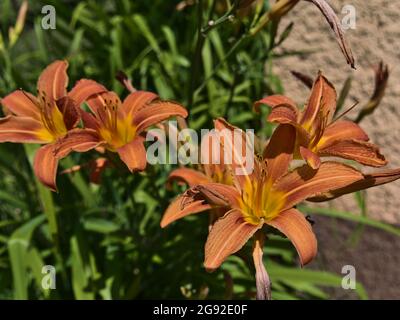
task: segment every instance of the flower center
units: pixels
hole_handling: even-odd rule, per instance
[[[285,201],[283,194],[277,192],[273,190],[271,181],[262,179],[261,181],[247,181],[242,193],[242,197],[240,201],[240,205],[243,213],[244,213],[244,219],[248,222],[256,225],[260,223],[261,219],[265,221],[269,221],[275,218],[280,213]]]
[[[136,134],[136,127],[132,123],[132,116],[126,116],[121,112],[119,112],[119,104],[118,100],[113,101],[105,99],[105,103],[104,108],[98,110],[98,116],[102,124],[99,131],[101,136],[107,143],[107,148],[111,151],[115,151],[119,148],[132,141]]]
[[[38,134],[41,139],[53,142],[63,137],[67,134],[67,129],[64,120],[63,115],[58,108],[55,102],[50,100],[46,97],[44,92],[39,95],[39,100],[38,107],[40,111],[41,120],[43,127]]]

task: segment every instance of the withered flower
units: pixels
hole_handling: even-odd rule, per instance
[[[339,20],[333,9],[331,7],[325,0],[304,0],[314,4],[322,13],[329,24],[334,33],[341,50],[346,59],[347,63],[353,68],[355,68],[355,61],[352,52],[351,48],[348,43],[345,37]],[[272,6],[260,19],[256,26],[251,30],[251,34],[255,34],[258,32],[270,21],[279,19],[293,9],[300,0],[277,0]]]
[[[388,65],[383,63],[382,60],[378,65],[374,67],[375,79],[375,84],[374,91],[370,99],[366,105],[362,108],[355,121],[357,123],[361,122],[364,117],[368,115],[372,114],[379,105],[384,96],[387,85],[389,74]]]

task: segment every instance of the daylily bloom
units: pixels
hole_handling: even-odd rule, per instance
[[[79,106],[91,95],[105,91],[104,87],[94,81],[85,79],[80,80],[71,91],[67,93],[68,77],[66,71],[69,64],[65,61],[55,61],[46,68],[40,76],[37,85],[38,93],[37,97],[22,90],[18,90],[13,92],[0,101],[11,115],[0,119],[0,142],[29,143],[46,144],[37,151],[34,161],[34,170],[35,174],[41,182],[52,190],[56,190],[55,180],[58,163],[61,157],[55,155],[54,150],[56,143],[66,135],[68,131],[76,127],[80,119]],[[86,146],[78,146],[81,150],[85,150]]]
[[[174,200],[167,209],[161,222],[161,226],[165,227],[172,222],[188,215],[198,213],[213,208],[223,208],[227,210],[226,214],[215,222],[209,234],[205,248],[205,267],[210,270],[217,269],[227,257],[241,249],[246,242],[259,230],[266,224],[279,230],[291,240],[297,250],[302,265],[306,264],[312,260],[317,252],[317,241],[310,225],[301,212],[293,207],[304,200],[313,196],[347,186],[362,179],[362,174],[353,168],[344,164],[332,162],[323,162],[318,170],[313,170],[307,164],[288,173],[289,165],[292,159],[294,144],[295,130],[291,125],[283,124],[277,128],[265,150],[263,160],[255,160],[255,168],[253,172],[246,175],[236,175],[236,168],[245,165],[237,160],[232,162],[232,171],[236,187],[220,183],[203,183],[194,186]],[[234,159],[239,159],[242,155],[243,151],[242,147],[246,142],[238,144],[233,143],[233,133],[236,128],[232,126],[222,119],[215,120],[215,126],[222,136],[224,148],[227,148],[228,153],[232,152]],[[259,254],[256,254],[257,269],[261,271],[259,263]],[[257,278],[261,279],[266,278],[258,274]],[[259,245],[254,249],[259,251]]]
[[[365,165],[377,167],[388,164],[383,155],[381,155],[377,146],[371,143],[367,142],[369,139],[366,133],[356,124],[350,121],[333,119],[336,107],[336,91],[332,84],[320,73],[319,73],[313,85],[310,97],[303,111],[299,111],[295,103],[290,98],[279,95],[274,95],[263,98],[255,103],[255,108],[257,112],[260,105],[263,104],[269,105],[272,109],[266,121],[284,124],[289,124],[296,129],[296,142],[294,154],[296,159],[304,159],[312,168],[317,169],[321,163],[320,157],[327,156],[339,157],[356,161]]]
[[[112,152],[116,152],[129,169],[131,171],[141,171],[145,169],[147,161],[144,143],[145,138],[142,135],[146,129],[173,116],[177,116],[186,117],[188,114],[185,108],[175,103],[167,101],[161,101],[156,94],[144,91],[137,91],[129,94],[122,104],[116,93],[110,91],[103,93],[94,95],[86,101],[92,113],[81,110],[82,118],[86,129],[76,129],[72,131],[60,142],[57,154],[64,156],[72,151],[80,151],[75,149],[74,145],[91,145],[85,151],[101,146]]]

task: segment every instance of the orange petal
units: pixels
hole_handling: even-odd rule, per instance
[[[299,118],[298,111],[297,107],[287,104],[281,104],[273,107],[270,113],[267,118],[267,122],[282,124],[289,124],[296,128],[297,132],[297,138],[301,144],[308,145],[310,138],[309,134],[298,122]]]
[[[242,130],[232,125],[222,118],[214,119],[214,125],[220,136],[220,142],[224,149],[219,152],[224,154],[223,164],[231,166],[235,185],[239,189],[243,188],[246,183],[250,183],[252,178],[254,178],[255,174],[254,165],[254,146],[251,145],[251,140],[247,134]],[[252,161],[253,163],[247,163],[247,160]],[[253,154],[246,154],[250,151]]]
[[[281,232],[292,242],[296,249],[300,258],[300,261],[302,266],[308,263],[316,256],[317,252],[317,240],[309,222],[307,221],[302,213],[295,209],[290,209],[280,213],[277,217],[267,223]]]
[[[309,100],[302,115],[301,124],[307,127],[314,126],[314,122],[316,121],[317,114],[320,113],[324,116],[327,116],[329,121],[328,122],[332,119],[336,109],[336,91],[332,84],[319,72],[318,76],[314,83]]]
[[[104,86],[100,84],[95,81],[88,79],[82,79],[80,80],[79,80],[68,94],[68,95],[75,103],[75,105],[79,107],[83,102],[87,100],[90,96],[104,92],[108,91],[107,90]]]
[[[205,184],[197,185],[187,191],[191,194],[197,195],[196,199],[201,199],[207,202],[208,204],[216,206],[229,206],[235,208],[239,208],[239,200],[241,196],[238,190],[231,186],[219,183],[207,183]]]
[[[110,101],[116,105],[116,107],[120,106],[121,102],[119,97],[115,92],[111,91],[108,91],[98,94],[91,95],[91,96],[87,98],[86,102],[92,112],[97,115],[100,111],[100,113],[104,113],[104,109],[107,105],[106,101]],[[118,111],[120,111],[119,108]]]
[[[72,152],[86,152],[95,148],[102,144],[103,142],[95,130],[87,129],[75,129],[68,132],[66,136],[55,144],[55,154],[59,159],[63,158],[67,156]]]
[[[267,118],[267,121],[273,123],[289,124],[296,125],[298,120],[298,115],[297,108],[292,106],[288,104],[282,104],[274,107],[272,109],[270,113]]]
[[[45,93],[48,100],[57,100],[63,97],[67,94],[66,89],[68,82],[68,77],[66,72],[68,65],[67,61],[61,61],[59,60],[52,63],[46,67],[44,71],[40,75],[37,86],[40,94]]]
[[[270,96],[264,97],[264,98],[254,103],[254,110],[257,112],[261,111],[260,110],[260,105],[264,104],[269,106],[273,108],[279,105],[285,104],[290,106],[290,108],[296,110],[296,114],[298,109],[297,110],[296,104],[293,100],[285,96],[281,95],[272,95]]]
[[[353,139],[354,140],[346,140],[338,141],[334,143],[327,147],[318,150],[318,154],[322,156],[332,156],[339,157],[356,161],[362,164],[375,167],[385,166],[387,163],[384,156],[379,152],[379,148],[375,145],[371,143],[357,140]]]
[[[172,202],[167,209],[164,214],[160,224],[162,228],[166,227],[166,226],[175,221],[189,215],[202,212],[211,209],[211,207],[209,204],[205,204],[203,200],[196,200],[186,205],[184,203],[185,196],[181,195]]]
[[[133,119],[133,123],[137,128],[137,134],[149,127],[167,119],[174,116],[180,116],[186,118],[188,114],[187,110],[182,106],[178,104],[173,102],[163,101],[159,101],[147,105],[141,109],[136,111]]]
[[[219,267],[226,258],[232,254],[240,250],[259,228],[260,229],[264,224],[254,225],[246,222],[243,218],[241,211],[234,209],[229,211],[221,218],[216,221],[211,229],[206,242],[205,251],[205,258],[204,265],[207,270],[212,271]]]
[[[98,130],[100,126],[99,123],[98,119],[90,113],[82,110],[80,110],[80,114],[85,128],[96,130]]]
[[[300,146],[300,153],[302,157],[312,169],[317,169],[320,167],[321,161],[318,155],[313,152],[307,148]]]
[[[369,174],[364,174],[363,178],[352,184],[343,188],[333,190],[329,192],[324,193],[308,199],[306,200],[311,201],[318,202],[330,200],[346,194],[355,192],[377,186],[392,182],[400,178],[400,168],[394,169],[385,170]]]
[[[283,210],[289,209],[300,202],[315,195],[344,187],[349,185],[363,178],[361,173],[352,167],[336,162],[325,162],[320,165],[319,170],[314,170],[307,165],[298,168],[279,179],[273,186],[273,191],[277,191],[285,200],[285,204]]]
[[[40,182],[53,191],[57,191],[56,182],[56,176],[58,164],[59,159],[55,155],[55,148],[54,144],[49,144],[40,148],[36,153],[34,159],[33,169],[36,176]]]
[[[117,149],[117,151],[122,161],[126,164],[128,168],[131,172],[136,171],[143,171],[146,167],[147,162],[146,151],[143,143],[144,141],[143,137],[137,136],[132,141]]]
[[[10,116],[0,119],[0,142],[28,143],[46,143],[51,141],[43,140],[40,135],[40,132],[45,129],[42,124],[42,123],[29,117]]]
[[[129,94],[125,99],[122,105],[122,109],[123,111],[126,115],[133,114],[137,111],[142,108],[149,103],[158,98],[158,97],[155,93],[144,91],[136,91],[134,92]]]
[[[269,179],[273,182],[284,174],[288,172],[289,165],[293,157],[293,151],[296,138],[296,131],[292,126],[288,125],[279,125],[274,132],[264,152],[264,159],[266,159]]]
[[[180,169],[173,170],[170,174],[168,178],[168,184],[169,186],[172,181],[177,180],[183,182],[187,184],[191,187],[198,184],[204,184],[209,182],[209,179],[202,172],[195,170],[187,168],[178,168]]]
[[[75,101],[68,96],[65,96],[58,100],[57,100],[56,104],[63,117],[63,119],[65,126],[67,130],[70,130],[77,126],[77,125],[80,120],[81,116],[80,117],[80,112],[75,103]]]
[[[318,148],[322,149],[326,147],[339,140],[344,140],[355,139],[363,141],[367,141],[369,140],[368,136],[360,126],[353,122],[344,120],[339,120],[334,122],[326,128],[323,135],[321,139],[318,143]]]
[[[36,97],[29,93],[22,90],[17,90],[6,96],[5,98],[1,99],[1,103],[9,110],[14,114],[20,116],[26,117],[30,117],[36,120],[40,121],[41,118],[40,113],[38,106],[38,102]]]

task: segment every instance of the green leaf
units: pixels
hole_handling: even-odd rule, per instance
[[[58,231],[57,216],[52,196],[52,192],[38,181],[39,180],[35,179],[35,183],[38,191],[39,199],[40,197],[42,207],[48,221],[51,235],[52,235],[53,239],[57,244],[58,240]],[[33,161],[35,153],[38,148],[37,146],[28,144],[24,144],[25,151],[30,164],[33,171]]]
[[[343,108],[344,104],[345,101],[349,93],[351,88],[352,78],[350,75],[346,80],[340,92],[337,102],[337,107],[335,112],[336,114]]]
[[[299,206],[299,210],[309,213],[318,214],[331,217],[343,219],[364,224],[375,228],[380,229],[400,237],[400,228],[378,221],[376,221],[367,217],[363,216],[356,215],[352,213],[348,212],[340,211],[334,209],[326,208],[312,208],[304,206]]]
[[[86,263],[83,258],[81,250],[77,236],[73,235],[70,240],[71,252],[72,283],[72,285],[75,296],[76,299],[81,300],[90,300],[94,299],[94,293],[87,289],[90,280],[87,274],[87,268]]]
[[[10,259],[13,278],[14,290],[14,299],[28,299],[28,294],[29,276],[27,271],[28,263],[27,255],[30,242],[33,233],[36,228],[45,221],[45,215],[40,215],[27,222],[16,230],[11,236],[8,241],[8,248]]]
[[[138,14],[134,14],[132,19],[149,43],[152,48],[157,54],[161,54],[161,50],[158,44],[158,42],[152,33],[144,17]]]
[[[105,220],[107,219],[95,218],[86,218],[83,224],[85,229],[87,230],[105,234],[117,231],[120,227],[119,225],[111,221]]]

